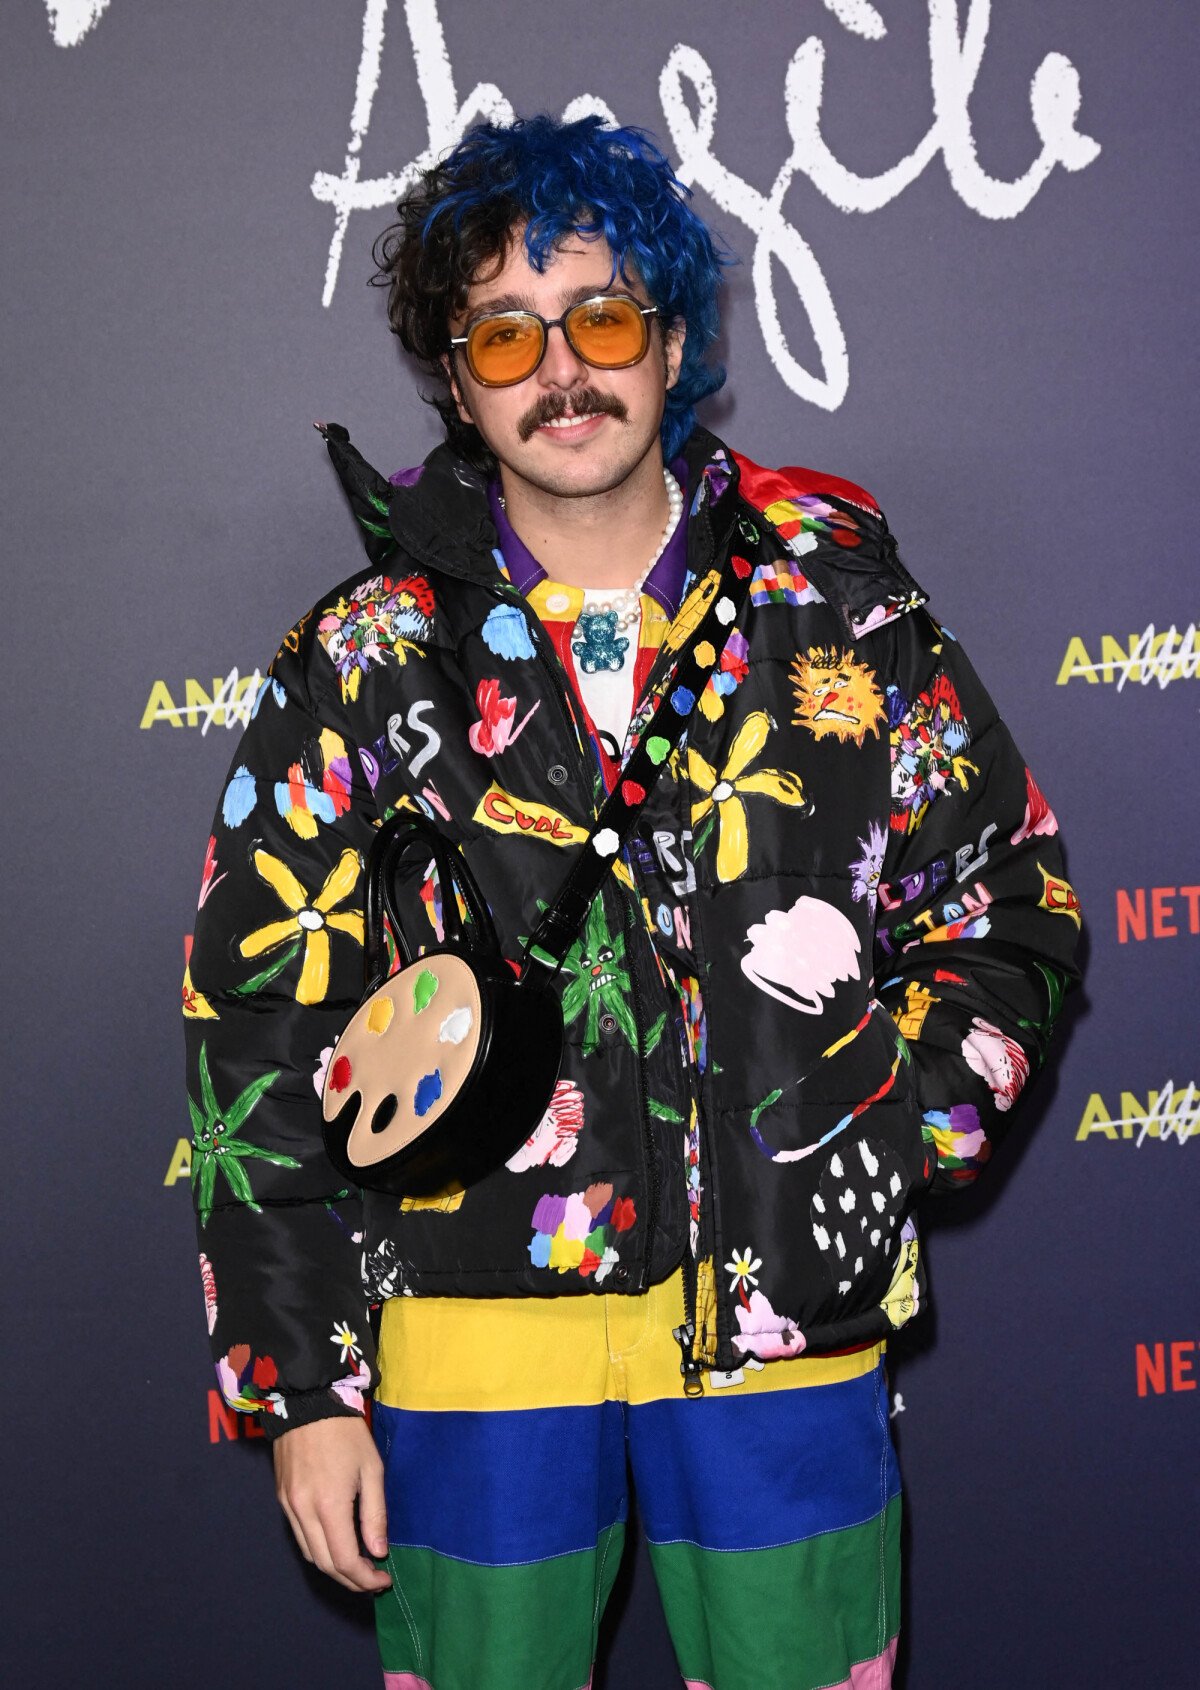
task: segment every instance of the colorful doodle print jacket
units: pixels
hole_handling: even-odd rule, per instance
[[[671,675],[673,646],[721,583],[752,577],[718,669],[560,977],[568,1036],[563,1071],[544,1121],[508,1165],[474,1186],[416,1202],[348,1188],[323,1155],[319,1094],[331,1049],[362,994],[362,864],[377,825],[396,809],[420,808],[461,845],[512,957],[580,850],[605,788],[586,717],[542,624],[502,571],[484,486],[445,446],[391,484],[369,468],[336,428],[328,440],[368,549],[368,562],[288,631],[257,696],[214,820],[184,992],[196,1207],[209,1328],[225,1397],[276,1431],[332,1414],[359,1412],[374,1377],[371,1307],[394,1295],[536,1296],[640,1291],[684,1263],[680,1369],[688,1376],[876,1340],[914,1315],[926,1294],[915,1209],[924,1192],[957,1190],[984,1166],[1046,1044],[1073,967],[1080,907],[1063,874],[1055,818],[956,640],[929,615],[873,499],[852,484],[798,469],[765,471],[697,429],[688,445],[688,595],[654,662],[625,746],[632,746]],[[410,944],[435,942],[445,890],[429,872],[412,874]]]

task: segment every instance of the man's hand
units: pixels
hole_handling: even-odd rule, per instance
[[[390,1586],[390,1574],[375,1568],[363,1554],[355,1524],[355,1498],[362,1541],[369,1553],[381,1558],[387,1554],[386,1515],[382,1464],[366,1422],[357,1416],[328,1418],[289,1430],[274,1441],[273,1455],[277,1495],[305,1559],[349,1589],[376,1594]]]

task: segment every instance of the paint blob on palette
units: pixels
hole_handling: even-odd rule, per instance
[[[390,997],[379,995],[372,1000],[366,1019],[367,1028],[370,1033],[380,1036],[386,1032],[391,1023],[394,1013],[394,1006]]]
[[[424,1117],[441,1097],[443,1089],[441,1069],[436,1069],[431,1073],[424,1075],[417,1085],[414,1097],[414,1112],[419,1117]]]

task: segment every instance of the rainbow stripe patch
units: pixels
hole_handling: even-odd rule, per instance
[[[758,606],[774,603],[781,603],[795,606],[824,602],[822,595],[814,588],[794,560],[783,557],[757,566],[751,579],[750,592],[751,604]]]

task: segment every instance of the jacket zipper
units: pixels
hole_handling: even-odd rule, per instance
[[[672,1331],[681,1351],[681,1370],[684,1396],[697,1398],[703,1394],[702,1364],[696,1355],[697,1330],[696,1325],[696,1302],[699,1253],[702,1243],[703,1202],[698,1224],[697,1253],[693,1254],[689,1238],[682,1266],[684,1320],[681,1326]],[[697,1112],[697,1128],[699,1145],[699,1116]]]
[[[704,1394],[703,1375],[704,1365],[697,1355],[697,1303],[699,1262],[703,1257],[703,1199],[698,1218],[697,1247],[693,1254],[689,1234],[681,1267],[683,1302],[683,1324],[671,1330],[681,1352],[680,1369],[685,1397],[698,1397]],[[711,515],[706,497],[698,514],[704,518],[700,528],[703,551],[693,572],[693,585],[701,580],[705,572],[712,566],[716,551]],[[703,1140],[699,1097],[694,1095],[693,1084],[698,1078],[689,1065],[688,1082],[689,1112],[694,1102],[697,1114],[697,1152],[699,1173],[704,1174],[704,1160],[701,1154]],[[657,653],[646,682],[646,691],[650,690],[675,658],[664,647]],[[687,738],[692,732],[689,723]]]

